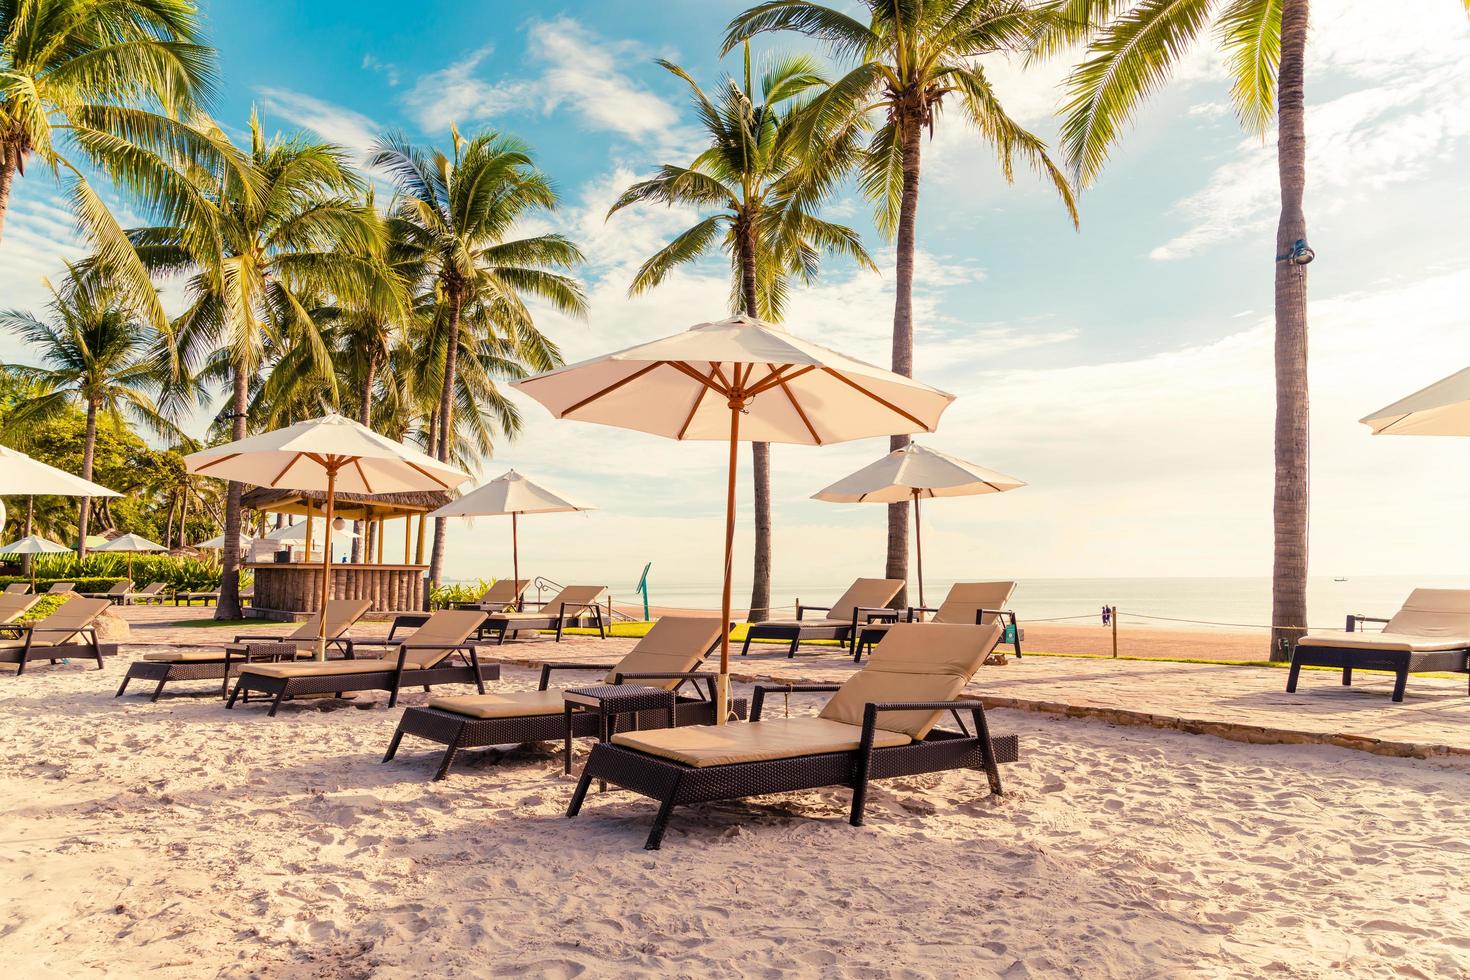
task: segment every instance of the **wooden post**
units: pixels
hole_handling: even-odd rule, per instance
[[[425,544],[424,540],[426,527],[426,513],[422,513],[418,516],[414,556],[414,564],[424,564],[424,558]]]
[[[722,601],[720,669],[718,673],[715,712],[717,725],[724,725],[728,719],[729,691],[729,624],[731,620],[731,600],[733,557],[733,543],[736,515],[736,484],[738,461],[740,415],[746,400],[732,393],[727,401],[731,415],[730,424],[725,541],[725,556],[722,591]],[[735,385],[739,384],[739,365],[731,367],[735,377]]]
[[[1112,605],[1110,615],[1112,646],[1112,656],[1115,660],[1118,656],[1118,611],[1116,606]]]
[[[311,560],[312,552],[313,513],[308,502],[307,507],[305,527],[305,559],[308,564]]]
[[[316,652],[316,660],[323,662],[326,658],[327,613],[330,598],[331,556],[331,534],[333,517],[335,486],[337,471],[336,466],[329,461],[327,471],[327,483],[325,513],[325,545],[323,549],[321,599],[319,619],[319,639]],[[308,517],[308,556],[310,543],[310,517]]]
[[[383,564],[383,551],[384,521],[380,518],[376,523],[376,564]]]
[[[514,510],[511,514],[512,520],[513,562],[513,582],[519,583],[518,556],[518,515]]]
[[[411,515],[405,513],[404,518],[405,523],[404,528],[404,541],[403,564],[407,565],[410,564]]]
[[[916,488],[913,492],[913,514],[916,555],[916,561],[919,601],[919,607],[925,607],[921,536],[920,493]]]

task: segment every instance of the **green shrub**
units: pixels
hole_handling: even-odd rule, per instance
[[[219,560],[211,556],[199,558],[143,553],[132,555],[132,579],[140,588],[154,581],[166,582],[172,591],[211,591],[219,589],[222,579],[222,570]],[[110,585],[127,577],[129,567],[127,554],[91,554],[82,562],[73,554],[39,555],[34,558],[37,578],[42,582],[61,581],[78,581],[78,591],[105,591]],[[19,576],[0,577],[0,583],[27,580]],[[83,581],[104,583],[96,587],[81,587]]]
[[[44,594],[54,582],[74,582],[74,591],[81,593],[107,591],[117,582],[122,580],[124,576],[113,578],[85,578],[41,577],[37,579],[35,591]],[[30,578],[22,576],[0,576],[0,590],[13,583],[21,582],[30,583]]]
[[[495,583],[494,579],[481,579],[472,584],[441,585],[430,591],[430,609],[439,609],[448,608],[457,603],[474,603]]]
[[[43,619],[50,615],[72,597],[61,593],[60,594],[53,596],[41,596],[35,604],[22,615],[14,621],[18,623],[32,623]]]

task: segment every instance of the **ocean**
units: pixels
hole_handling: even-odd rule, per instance
[[[1102,605],[1117,606],[1120,624],[1218,628],[1265,627],[1270,623],[1270,579],[1263,577],[1230,578],[1142,578],[1026,579],[1019,581],[1012,605],[1022,620],[1076,622],[1098,621]],[[1391,617],[1414,587],[1470,588],[1470,577],[1442,577],[1354,576],[1340,582],[1331,577],[1312,577],[1308,583],[1308,627],[1315,629],[1341,629],[1348,613]],[[650,600],[653,606],[701,609],[719,608],[719,583],[662,585],[655,575],[650,584]],[[847,583],[831,582],[773,587],[772,605],[790,607],[796,597],[815,604],[834,600]],[[950,580],[925,581],[926,598],[932,606],[942,600]],[[633,594],[634,583],[613,586],[615,602],[634,605],[641,600]],[[742,608],[749,598],[749,585],[741,583],[734,591],[734,605]]]

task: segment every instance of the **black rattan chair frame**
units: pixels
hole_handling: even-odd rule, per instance
[[[1419,652],[1375,650],[1355,647],[1307,646],[1295,645],[1286,686],[1286,693],[1295,693],[1302,666],[1340,668],[1342,686],[1351,686],[1354,669],[1389,671],[1396,675],[1391,701],[1403,703],[1409,674],[1424,672],[1461,672],[1470,674],[1470,649]],[[1358,615],[1347,615],[1345,632],[1360,631],[1362,624],[1368,622],[1386,624],[1388,619]],[[1467,679],[1467,695],[1470,695],[1470,679]]]
[[[516,619],[498,618],[492,612],[481,626],[479,634],[483,638],[488,632],[497,635],[497,645],[504,645],[507,634],[520,630],[555,630],[555,641],[559,643],[562,639],[564,628],[575,623],[585,612],[590,612],[596,624],[600,638],[606,639],[607,633],[600,606],[596,603],[568,603],[562,602],[556,614],[538,615],[545,612],[544,608],[535,616],[522,616]]]
[[[786,655],[788,659],[794,658],[801,642],[814,639],[833,640],[849,647],[848,653],[855,654],[858,640],[860,622],[870,622],[892,616],[894,611],[885,607],[855,607],[851,622],[832,624],[795,625],[790,623],[750,623],[741,649],[741,656],[748,655],[752,640],[769,639],[789,641]],[[831,607],[809,606],[798,604],[796,619],[800,622],[808,611],[830,612]]]
[[[99,643],[96,626],[88,626],[77,629],[69,627],[41,627],[30,624],[2,624],[0,628],[0,635],[17,632],[23,635],[25,642],[21,648],[0,649],[0,663],[17,663],[16,677],[22,676],[31,662],[44,660],[53,665],[64,659],[75,658],[95,659],[98,671],[103,669],[103,657],[117,655],[119,645]],[[33,645],[36,635],[47,633],[66,634],[66,639],[79,638],[81,642],[64,642],[52,645]]]
[[[593,779],[600,779],[656,800],[661,804],[644,848],[658,850],[675,806],[834,786],[851,786],[854,792],[848,821],[855,827],[863,824],[868,784],[873,779],[961,769],[977,769],[985,771],[991,795],[1002,793],[998,764],[1016,761],[1020,752],[1016,736],[991,737],[983,705],[977,700],[918,702],[874,702],[866,705],[859,747],[855,750],[746,763],[695,767],[610,743],[594,745],[567,811],[568,818],[578,816]],[[883,712],[944,709],[972,714],[974,734],[962,734],[934,729],[924,740],[903,746],[875,748],[876,720]],[[839,685],[757,685],[750,723],[759,723],[767,692],[834,692]]]

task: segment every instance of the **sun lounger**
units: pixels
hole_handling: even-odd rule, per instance
[[[1022,655],[1021,636],[1015,613],[1007,608],[1010,598],[1016,587],[1015,581],[998,581],[994,582],[955,583],[939,607],[909,607],[903,617],[908,621],[922,621],[955,624],[983,624],[990,620],[999,619],[1003,625],[1009,624],[1014,652],[1019,659]],[[881,639],[892,623],[898,620],[898,612],[893,610],[890,622],[874,621],[860,627],[854,653],[854,662],[860,662],[865,648],[869,649]],[[927,613],[933,614],[928,620],[922,617]]]
[[[45,619],[29,624],[6,624],[0,628],[0,663],[14,663],[18,665],[17,676],[23,674],[29,662],[36,660],[46,660],[53,664],[66,658],[83,657],[96,659],[98,670],[103,668],[103,655],[116,655],[117,644],[100,644],[94,623],[111,605],[109,600],[77,597],[69,600]]]
[[[125,600],[125,604],[145,604],[155,602],[161,605],[166,597],[165,593],[168,587],[166,582],[153,582],[140,591],[130,593]]]
[[[0,594],[0,624],[6,624],[11,622],[22,615],[36,604],[40,597],[13,593]]]
[[[481,665],[471,638],[486,615],[478,610],[442,610],[433,614],[427,622],[403,639],[357,641],[353,650],[375,645],[384,648],[381,659],[352,659],[305,663],[242,664],[226,707],[231,709],[242,694],[261,693],[271,697],[270,717],[275,715],[283,699],[299,695],[380,690],[390,692],[389,707],[396,705],[400,688],[457,683],[473,683],[481,694],[485,692],[484,681],[499,679],[499,665]],[[445,663],[457,654],[466,664],[461,666]]]
[[[134,588],[131,581],[124,580],[114,583],[110,589],[104,592],[86,593],[79,593],[85,598],[106,599],[111,603],[123,603]]]
[[[791,641],[786,656],[793,658],[802,640],[820,639],[835,640],[856,647],[859,626],[868,622],[870,616],[883,616],[892,612],[888,606],[903,586],[902,580],[860,578],[830,607],[798,605],[796,618],[789,620],[768,620],[750,625],[740,655],[747,655],[752,641],[758,639],[783,639]],[[805,613],[819,610],[828,614],[824,618],[806,618]]]
[[[75,583],[69,582],[55,582],[49,588],[45,594],[50,595],[69,594],[74,592]]]
[[[455,608],[464,609],[475,609],[489,613],[501,612],[520,605],[523,595],[530,584],[530,580],[516,580],[508,578],[502,578],[495,581],[475,602],[456,603]]]
[[[194,600],[202,601],[206,606],[212,603],[217,604],[221,593],[217,590],[210,591],[174,592],[173,597],[174,605],[190,605]]]
[[[598,737],[599,717],[592,712],[576,712],[568,729],[562,690],[549,688],[553,672],[596,672],[603,684],[654,687],[674,693],[674,726],[714,723],[714,674],[697,672],[701,663],[719,645],[721,624],[717,617],[670,616],[662,617],[628,654],[615,664],[544,663],[536,692],[511,692],[430,698],[428,706],[406,708],[383,761],[392,761],[405,735],[413,735],[447,746],[434,780],[445,778],[458,751],[494,745],[567,740],[573,737]],[[662,727],[669,724],[666,709],[632,713],[619,717],[619,722],[640,727]],[[735,710],[743,717],[746,704],[736,701]],[[677,693],[686,683],[691,687],[688,697]],[[699,689],[700,680],[710,686],[708,690]]]
[[[565,627],[576,623],[582,616],[591,615],[598,629],[600,637],[606,638],[606,630],[598,600],[607,590],[607,586],[567,586],[545,603],[530,602],[522,605],[540,605],[540,610],[490,613],[481,627],[481,635],[490,632],[496,633],[500,644],[504,643],[507,634],[519,630],[556,629],[556,642],[560,642]]]
[[[841,685],[757,686],[751,722],[620,733],[593,747],[568,809],[569,818],[578,815],[592,780],[599,779],[658,800],[661,805],[644,847],[658,850],[674,806],[831,786],[852,786],[851,825],[862,825],[869,780],[959,769],[984,769],[993,795],[1002,792],[997,764],[1016,760],[1019,745],[1013,736],[992,739],[981,702],[957,697],[1003,635],[999,622],[984,626],[916,623],[893,626],[865,666]],[[761,719],[766,693],[835,691],[818,717]],[[944,731],[935,727],[946,712],[953,713],[961,732]],[[969,714],[973,732],[960,719]]]
[[[6,586],[3,594],[16,595],[22,595],[29,594],[31,590],[31,584],[24,582],[16,582]]]
[[[270,634],[240,634],[221,650],[174,650],[145,654],[143,658],[132,663],[115,696],[120,697],[133,679],[157,682],[149,700],[157,701],[167,683],[175,681],[202,680],[221,680],[221,697],[227,697],[229,678],[242,663],[267,657],[275,662],[285,657],[297,659],[314,655],[320,631],[320,618],[314,614],[293,631]],[[327,647],[351,658],[354,642],[348,631],[370,609],[371,601],[339,599],[328,602]]]
[[[1343,633],[1309,633],[1296,642],[1285,691],[1295,692],[1302,666],[1334,667],[1342,669],[1342,685],[1350,686],[1354,669],[1393,671],[1396,677],[1391,700],[1402,703],[1409,673],[1446,671],[1470,673],[1470,590],[1415,588],[1401,609],[1390,619],[1349,615]],[[1381,632],[1363,632],[1360,627],[1367,622],[1386,624]]]

